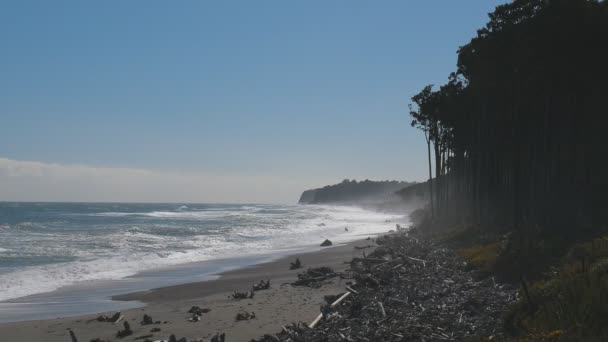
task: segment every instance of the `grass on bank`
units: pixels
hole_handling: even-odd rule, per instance
[[[505,319],[505,326],[515,332],[537,334],[549,331],[560,331],[559,340],[570,341],[608,341],[608,235],[591,241],[574,245],[564,257],[561,263],[544,279],[534,282],[529,288],[530,300],[522,296],[520,301],[511,307]]]
[[[433,237],[453,245],[471,268],[477,269],[481,276],[493,276],[520,286],[519,301],[506,309],[504,321],[506,329],[521,341],[608,341],[608,235],[586,241],[575,243],[573,239],[565,239],[558,234],[546,235],[537,226],[519,233],[492,230],[472,225],[460,224],[447,229],[437,229],[437,223],[430,230]],[[523,283],[528,289],[526,296]],[[424,223],[420,228],[425,230]]]
[[[496,263],[500,250],[500,244],[497,242],[480,245],[476,245],[466,248],[460,249],[459,254],[467,261],[468,265],[481,271],[481,272],[491,274],[495,269]]]

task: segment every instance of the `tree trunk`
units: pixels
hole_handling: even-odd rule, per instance
[[[429,134],[425,132],[425,136],[427,143],[428,159],[429,179],[428,181],[429,185],[430,203],[431,213],[431,217],[434,217],[434,208],[433,197],[432,176],[431,157],[431,153],[430,140],[428,135]]]

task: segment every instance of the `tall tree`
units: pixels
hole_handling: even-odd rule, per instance
[[[607,200],[608,182],[603,131],[606,109],[605,95],[608,91],[608,2],[594,0],[516,0],[498,7],[489,16],[489,21],[470,42],[459,49],[457,69],[449,78],[449,82],[435,91],[429,85],[413,97],[410,112],[413,126],[421,129],[425,134],[429,164],[431,204],[435,215],[445,214],[447,206],[461,205],[463,215],[472,215],[479,222],[506,224],[520,228],[536,225],[549,229],[567,231],[576,226],[592,227],[608,220]],[[435,157],[435,180],[430,171],[432,143]]]

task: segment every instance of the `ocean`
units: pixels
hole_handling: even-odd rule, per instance
[[[385,232],[395,227],[395,222],[405,222],[403,215],[382,213],[350,206],[237,204],[150,204],[104,203],[21,203],[1,202],[0,207],[0,322],[51,317],[59,312],[65,315],[90,313],[93,303],[96,312],[138,305],[134,303],[115,302],[108,299],[111,295],[212,278],[214,273],[271,260],[290,253],[316,250],[325,238],[337,244]]]

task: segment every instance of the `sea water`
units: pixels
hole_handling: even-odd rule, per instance
[[[0,321],[47,318],[59,312],[65,315],[86,313],[91,310],[91,301],[95,302],[96,312],[127,305],[110,301],[108,296],[156,287],[206,279],[218,272],[266,261],[281,255],[317,249],[325,238],[340,243],[393,230],[396,222],[402,222],[404,215],[382,213],[350,206],[305,205],[165,204],[85,203],[18,203],[2,202],[0,206]]]

